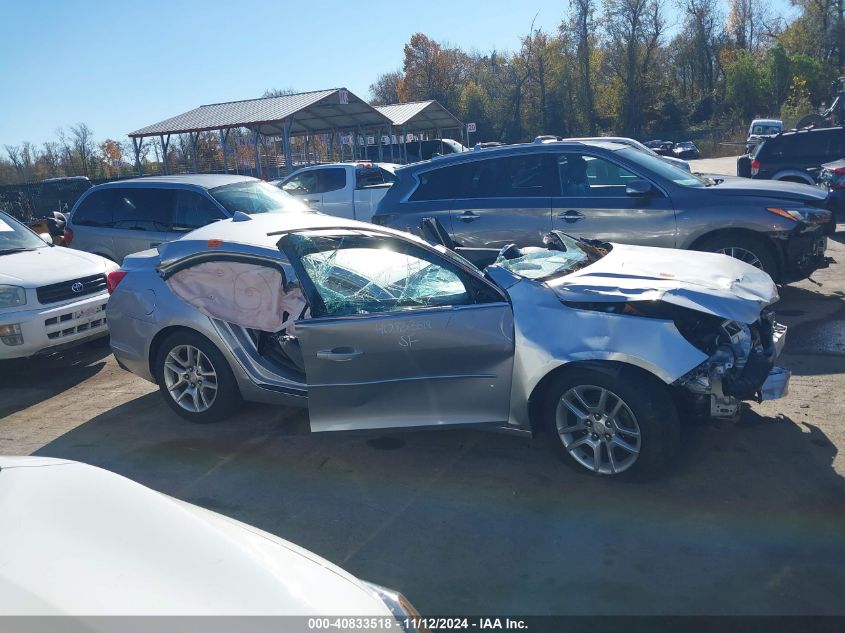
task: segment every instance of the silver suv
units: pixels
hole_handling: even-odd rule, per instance
[[[138,178],[107,183],[89,189],[75,204],[65,230],[66,246],[97,254],[119,263],[129,254],[145,250],[173,240],[190,231],[213,222],[231,217],[239,211],[249,214],[269,212],[308,212],[307,206],[275,187],[251,177],[228,175],[189,174],[187,175]]]
[[[505,247],[511,243],[540,246],[547,232],[557,230],[580,237],[630,244],[727,253],[766,271],[778,283],[808,276],[817,268],[826,265],[824,228],[831,218],[827,191],[801,184],[733,178],[711,180],[674,167],[658,157],[618,143],[599,141],[548,141],[541,138],[539,142],[466,152],[397,169],[397,180],[380,203],[372,223],[416,232],[424,218],[438,219],[457,247]]]

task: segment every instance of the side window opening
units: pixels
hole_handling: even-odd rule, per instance
[[[115,189],[116,195],[114,200],[113,223],[114,228],[159,232],[170,230],[174,190],[147,188],[128,188]]]
[[[639,177],[621,166],[605,159],[587,155],[568,153],[560,156],[558,160],[558,173],[561,185],[561,195],[566,197],[603,196],[621,197],[626,196],[626,185]]]
[[[208,317],[221,320],[246,329],[252,334],[259,353],[267,358],[293,378],[304,381],[304,362],[297,338],[296,322],[310,317],[310,307],[298,282],[289,280],[280,268],[239,261],[220,260],[204,262],[176,272],[167,279],[166,283],[175,295]]]
[[[469,164],[469,172],[461,196],[465,198],[546,197],[552,196],[551,184],[554,178],[554,174],[551,168],[551,156],[545,154],[524,154],[515,156],[475,161]]]
[[[199,193],[188,190],[176,190],[173,209],[172,229],[176,231],[189,231],[206,225],[225,217],[212,201]]]
[[[169,277],[166,282],[172,292],[207,316],[244,327],[273,333],[281,331],[295,336],[295,321],[306,312],[307,304],[301,289],[297,283],[288,283],[282,270],[274,267],[239,261],[217,260],[203,262],[176,272]]]
[[[315,171],[318,173],[318,188],[316,193],[326,193],[343,189],[346,187],[346,168],[328,168]]]
[[[302,194],[315,193],[318,187],[317,182],[317,174],[314,170],[302,173],[286,182],[282,187],[283,190],[292,194]]]
[[[103,189],[101,190],[92,192],[80,205],[75,211],[73,215],[73,223],[83,226],[102,227],[110,227],[113,223],[113,201],[115,197],[113,189]]]

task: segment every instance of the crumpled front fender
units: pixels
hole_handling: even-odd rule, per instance
[[[636,366],[656,376],[668,385],[708,359],[707,355],[685,340],[672,321],[578,309],[563,305],[552,290],[537,282],[521,280],[506,288],[513,304],[515,337],[514,375],[511,396],[511,414],[509,424],[524,428],[528,427],[527,403],[539,382],[550,372],[567,363],[582,361],[616,361]]]

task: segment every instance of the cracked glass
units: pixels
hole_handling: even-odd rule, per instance
[[[399,242],[356,235],[339,237],[316,237],[299,235],[294,237],[294,243],[305,271],[313,283],[324,304],[328,315],[343,316],[419,308],[465,304],[470,302],[469,295],[464,284],[458,275],[436,260],[436,256]]]

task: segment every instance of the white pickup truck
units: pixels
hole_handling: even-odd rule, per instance
[[[362,162],[320,164],[299,169],[284,179],[272,182],[289,194],[299,198],[316,210],[332,215],[362,221],[370,221],[378,204],[396,178],[394,171],[399,165],[388,163]]]

